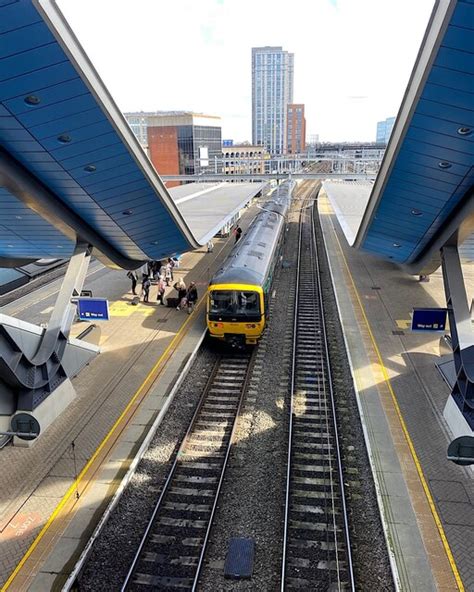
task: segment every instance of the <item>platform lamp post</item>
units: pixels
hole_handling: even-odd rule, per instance
[[[474,464],[474,437],[465,435],[457,438],[449,444],[447,452],[447,459],[461,466],[468,466]]]

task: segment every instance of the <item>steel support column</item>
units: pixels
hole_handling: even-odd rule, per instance
[[[441,249],[442,268],[452,342],[456,379],[451,395],[469,426],[474,430],[474,333],[472,329],[471,318],[460,260],[457,246],[446,246]]]

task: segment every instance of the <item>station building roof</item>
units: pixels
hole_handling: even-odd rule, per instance
[[[440,0],[434,7],[379,173],[373,185],[348,183],[326,182],[324,187],[335,208],[350,244],[356,247],[400,264],[413,273],[431,272],[440,264],[440,249],[447,243],[465,244],[465,255],[473,258],[466,248],[473,244],[474,220],[474,6],[473,0]]]
[[[204,236],[195,235],[157,174],[61,13],[53,0],[18,0],[0,3],[0,266],[14,266],[39,258],[64,258],[71,255],[77,236],[94,245],[96,254],[107,264],[128,268],[136,267],[138,262],[196,248],[212,229],[201,228]]]

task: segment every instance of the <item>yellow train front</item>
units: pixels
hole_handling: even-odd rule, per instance
[[[256,217],[245,234],[234,247],[222,266],[211,280],[208,288],[207,323],[210,335],[235,347],[256,344],[264,331],[268,315],[269,296],[275,268],[284,234],[285,220],[292,188],[292,184],[282,184],[275,200],[266,204]]]
[[[266,309],[264,296],[262,288],[256,285],[236,283],[220,283],[211,285],[209,289],[207,320],[210,335],[236,346],[242,346],[248,344],[256,344],[265,327],[265,313]]]

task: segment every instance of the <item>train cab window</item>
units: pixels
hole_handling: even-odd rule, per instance
[[[237,299],[237,308],[236,313],[238,314],[259,313],[259,301],[257,292],[251,292],[244,291],[236,293]]]
[[[211,314],[224,315],[228,314],[237,315],[260,315],[260,310],[259,293],[251,291],[220,291],[216,290],[210,292],[210,301],[209,311]]]
[[[223,314],[227,312],[233,312],[233,291],[212,291],[210,294],[210,312],[216,314]]]

